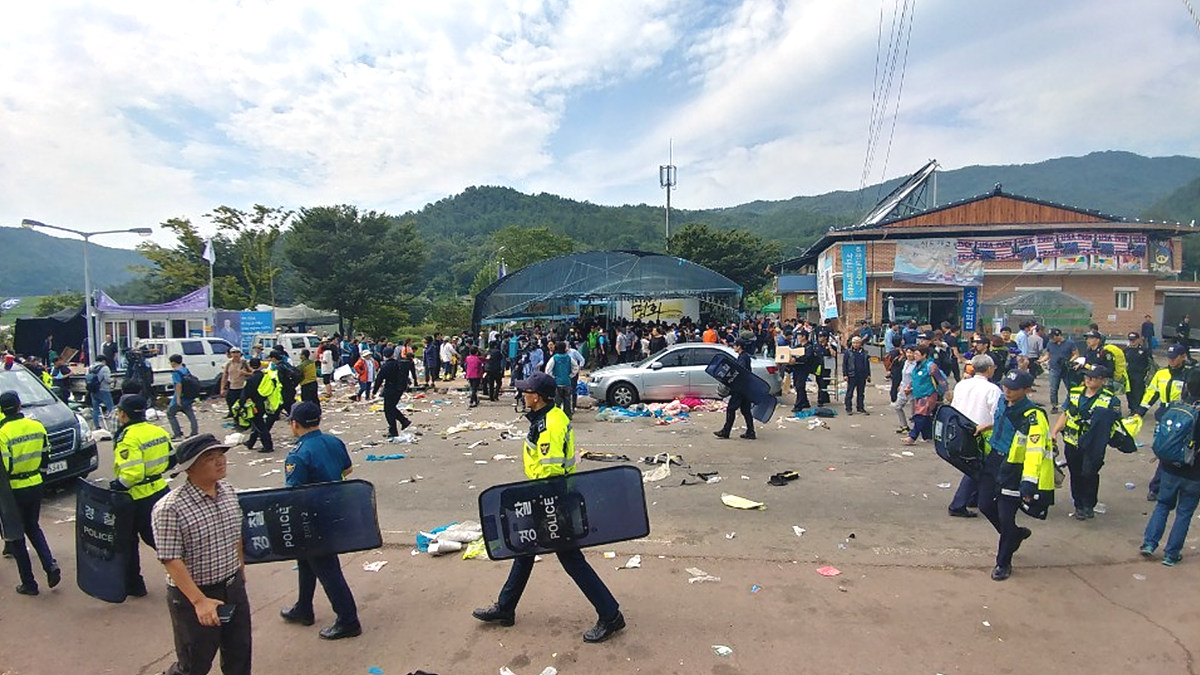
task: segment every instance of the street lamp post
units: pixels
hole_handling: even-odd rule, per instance
[[[87,330],[87,357],[89,366],[93,363],[94,353],[97,348],[95,338],[95,329],[92,312],[92,296],[88,252],[91,237],[100,235],[113,234],[137,234],[141,236],[148,236],[152,234],[152,229],[147,227],[120,229],[91,232],[86,232],[48,224],[33,219],[22,219],[21,227],[28,229],[39,228],[52,229],[76,235],[82,238],[84,242],[83,249],[85,296],[85,318]]]
[[[673,164],[673,140],[669,145],[669,159],[667,165],[660,165],[659,169],[660,173],[660,185],[666,192],[665,221],[665,249],[669,254],[670,220],[670,207],[671,191],[676,187],[676,168]]]

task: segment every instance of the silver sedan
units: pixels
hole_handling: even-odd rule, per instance
[[[707,343],[684,343],[674,345],[640,362],[604,367],[593,372],[587,382],[591,396],[610,405],[627,407],[641,401],[670,401],[678,398],[691,397],[706,399],[718,398],[718,382],[706,373],[705,369],[716,354],[722,352],[736,357],[736,351],[722,345]],[[752,361],[752,371],[769,384],[773,395],[779,395],[781,391],[781,379],[776,362],[755,357]]]

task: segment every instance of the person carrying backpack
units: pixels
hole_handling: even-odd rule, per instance
[[[168,418],[172,431],[172,441],[184,438],[177,416],[182,411],[189,421],[190,429],[190,437],[198,434],[198,425],[193,406],[195,400],[200,394],[200,384],[197,378],[184,366],[182,356],[178,354],[173,354],[168,357],[172,372],[173,394],[167,412]]]
[[[1099,471],[1103,463],[1104,450],[1110,436],[1113,422],[1120,417],[1120,398],[1105,385],[1112,373],[1106,366],[1089,365],[1084,373],[1084,385],[1071,389],[1063,412],[1054,425],[1051,436],[1056,439],[1061,435],[1064,445],[1064,452],[1070,475],[1070,486],[1075,509],[1074,519],[1082,521],[1094,518],[1094,509],[1098,501]],[[1102,417],[1101,411],[1110,411]]]
[[[95,364],[89,368],[85,381],[88,394],[91,400],[93,425],[96,429],[101,427],[101,416],[112,412],[114,408],[112,396],[112,372],[108,360],[105,356],[100,356]]]
[[[1167,353],[1168,362],[1166,367],[1159,369],[1152,378],[1144,394],[1140,406],[1134,411],[1143,417],[1157,402],[1159,406],[1155,412],[1154,419],[1159,421],[1171,403],[1182,399],[1186,389],[1186,380],[1191,369],[1188,360],[1188,351],[1182,345],[1176,344],[1168,348]],[[1156,502],[1162,473],[1161,466],[1157,466],[1155,473],[1148,486],[1147,501]]]
[[[1153,448],[1160,461],[1162,473],[1156,506],[1150,516],[1145,530],[1140,553],[1148,558],[1154,554],[1166,527],[1166,522],[1171,510],[1177,511],[1165,548],[1162,564],[1171,568],[1179,563],[1192,518],[1200,501],[1200,464],[1195,461],[1196,448],[1200,438],[1200,425],[1196,424],[1197,410],[1196,405],[1200,395],[1200,371],[1193,370],[1188,373],[1185,400],[1171,404],[1156,427]]]

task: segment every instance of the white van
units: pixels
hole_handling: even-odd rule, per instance
[[[295,364],[300,361],[300,350],[309,349],[311,357],[315,359],[317,349],[320,343],[320,338],[314,333],[284,333],[282,334],[261,334],[254,336],[252,345],[262,344],[264,356],[270,352],[277,344],[282,345],[288,356],[291,363]]]
[[[211,337],[143,339],[137,341],[135,348],[147,347],[151,352],[150,360],[154,373],[154,386],[155,390],[170,389],[172,385],[172,369],[169,362],[170,355],[177,354],[182,356],[184,365],[200,382],[205,389],[214,389],[218,385],[222,370],[228,358],[227,353],[234,346],[222,339]]]

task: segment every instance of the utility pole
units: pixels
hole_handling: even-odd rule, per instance
[[[670,210],[671,190],[676,186],[676,168],[673,164],[673,140],[669,140],[669,159],[667,165],[660,165],[659,169],[660,179],[660,186],[665,189],[666,193],[665,218],[665,238],[666,236],[665,248],[669,254],[670,218]]]

